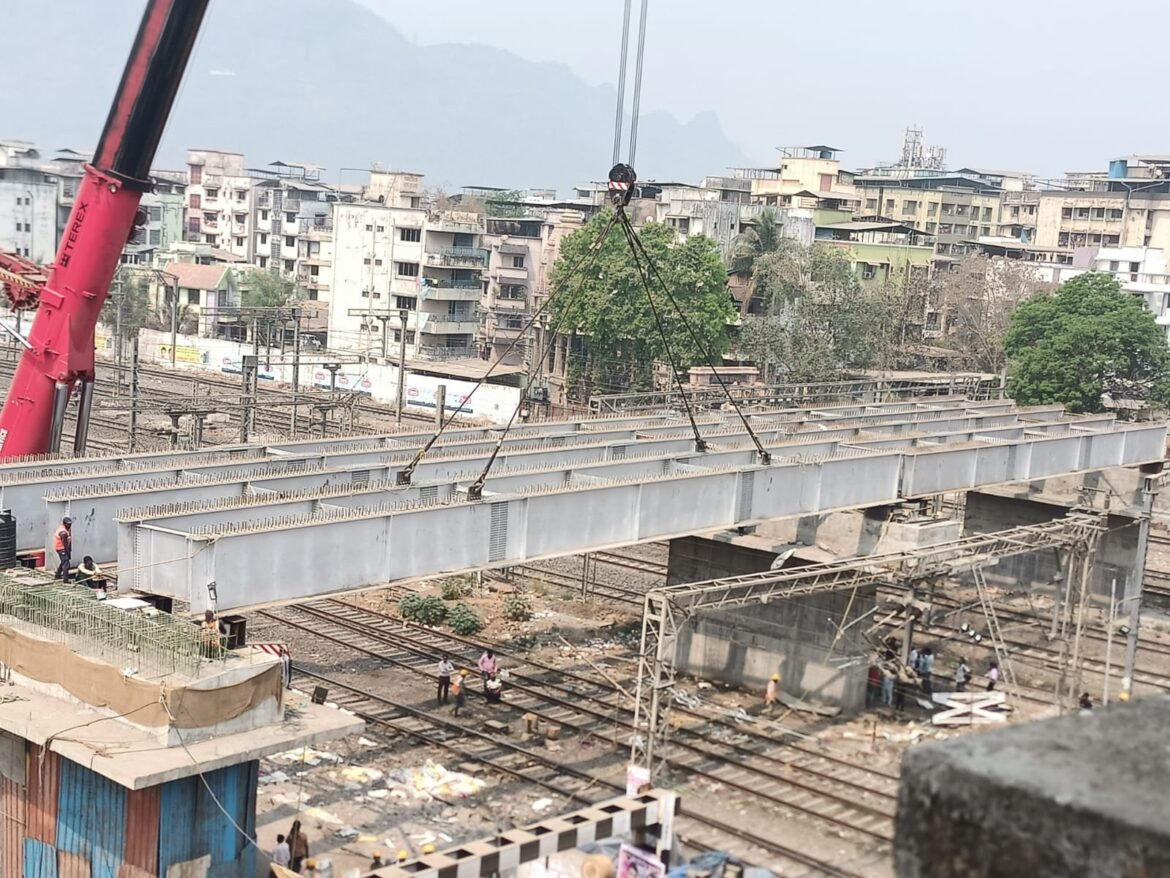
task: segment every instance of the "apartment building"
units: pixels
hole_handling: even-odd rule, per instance
[[[184,230],[186,174],[182,172],[166,171],[155,171],[151,173],[152,190],[143,195],[140,205],[146,221],[134,240],[127,244],[122,255],[122,263],[132,265],[150,264],[158,251],[164,250],[183,240]]]
[[[252,179],[245,168],[243,154],[214,150],[188,150],[188,179],[186,190],[186,241],[201,242],[232,253],[250,262],[254,259],[250,224],[252,209]]]
[[[488,255],[487,278],[481,303],[483,318],[478,346],[480,355],[487,360],[501,359],[505,365],[530,365],[536,350],[536,329],[527,325],[534,311],[536,285],[546,268],[543,251],[548,223],[541,216],[525,216],[513,218],[486,217],[483,247]]]
[[[484,274],[488,266],[488,251],[483,248],[484,222],[482,216],[467,212],[445,211],[428,216],[424,232],[424,257],[419,295],[415,355],[420,358],[440,360],[477,356],[476,337],[479,330],[479,304],[483,296]],[[528,255],[517,253],[508,255],[496,273],[495,281],[519,286],[529,281],[531,266]]]
[[[0,141],[0,249],[16,253],[42,264],[50,264],[54,259],[62,222],[59,217],[60,177],[44,167],[40,153],[34,144],[22,141]]]
[[[955,173],[933,173],[929,176],[905,175],[887,168],[878,168],[855,179],[862,197],[861,218],[899,222],[909,225],[934,238],[936,261],[944,263],[960,258],[975,249],[974,240],[982,236],[990,236],[999,232],[1002,189],[983,179]]]
[[[302,253],[315,249],[302,246],[302,237],[309,229],[320,228],[327,223],[336,193],[331,187],[310,178],[305,173],[309,166],[274,163],[283,167],[299,169],[293,176],[274,176],[255,180],[252,190],[252,213],[248,220],[247,230],[253,235],[251,262],[259,268],[277,270],[287,277],[296,278],[301,274],[298,262]],[[319,263],[320,249],[316,248],[314,260]]]

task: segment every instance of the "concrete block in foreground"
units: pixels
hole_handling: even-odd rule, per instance
[[[895,845],[895,866],[899,878],[1148,878],[1170,874],[1170,698],[1159,698],[1097,710],[1093,713],[1031,723],[914,748],[907,752],[902,766]]]

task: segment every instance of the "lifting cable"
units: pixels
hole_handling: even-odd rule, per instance
[[[760,462],[766,465],[771,463],[771,454],[765,448],[724,381],[715,364],[709,349],[699,337],[683,309],[680,306],[666,283],[653,259],[647,251],[637,234],[624,210],[620,205],[618,210],[624,231],[637,260],[637,252],[640,251],[654,277],[681,320],[690,337],[709,366],[717,382],[748,433],[756,449]],[[686,402],[688,394],[680,386],[680,394]],[[688,403],[687,409],[689,414],[690,408]]]
[[[623,208],[619,207],[617,212],[622,221],[622,228],[639,274],[658,332],[666,352],[674,383],[678,388],[683,405],[694,435],[695,447],[696,452],[705,452],[708,447],[699,430],[691,404],[682,386],[680,374],[680,365],[674,354],[658,307],[654,300],[646,268],[643,264],[633,238],[632,229]]]
[[[395,483],[400,486],[410,485],[415,469],[467,403],[517,345],[527,334],[552,303],[564,290],[572,278],[587,271],[591,266],[618,220],[616,212],[587,249],[561,277],[561,282],[557,289],[551,290],[549,295],[527,322],[521,331],[495,360],[469,393],[461,401],[457,409],[444,419],[440,412],[440,427],[416,453],[406,468],[398,472]],[[481,486],[487,472],[495,458],[505,437],[526,397],[526,391],[518,403],[516,410],[502,433],[483,473],[476,483]],[[555,339],[555,333],[550,333],[550,337]]]

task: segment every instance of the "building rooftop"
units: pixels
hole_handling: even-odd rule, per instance
[[[0,703],[0,729],[41,745],[129,789],[141,789],[299,747],[314,745],[362,731],[364,722],[348,712],[310,703],[307,697],[287,692],[284,722],[171,747],[161,746],[152,735],[85,707],[15,684],[4,688],[5,700]]]
[[[873,232],[884,231],[909,234],[925,235],[927,233],[912,226],[896,222],[850,221],[851,222],[834,223],[816,226],[820,229],[828,229],[836,231],[857,232]]]
[[[219,289],[225,275],[229,270],[224,264],[214,264],[208,265],[184,262],[171,262],[166,269],[177,277],[177,285],[181,288],[204,290],[212,290]]]
[[[474,357],[469,358],[442,360],[407,360],[407,366],[409,370],[464,379],[478,380],[484,377],[488,370],[492,368],[492,377],[500,377],[522,373],[526,370],[521,364],[516,366],[501,364],[493,367],[491,362]]]

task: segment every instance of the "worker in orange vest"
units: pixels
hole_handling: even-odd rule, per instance
[[[64,517],[59,528],[55,534],[54,547],[59,559],[59,565],[54,578],[67,582],[70,580],[71,564],[72,538],[71,529],[72,521],[71,517]]]

